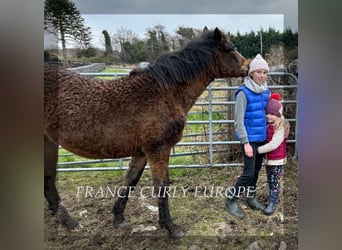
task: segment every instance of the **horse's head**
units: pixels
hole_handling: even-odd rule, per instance
[[[213,71],[218,75],[214,76],[217,78],[226,77],[241,77],[247,75],[248,67],[249,64],[246,58],[243,57],[237,50],[232,42],[228,38],[228,37],[217,28],[214,29],[214,31],[209,31],[206,26],[203,30],[203,34],[206,35],[208,39],[212,39],[215,49],[215,53],[214,57],[216,70]]]

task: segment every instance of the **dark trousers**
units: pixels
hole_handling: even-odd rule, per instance
[[[245,191],[245,193],[255,190],[257,181],[258,180],[259,172],[261,168],[264,154],[259,154],[257,151],[257,147],[265,144],[263,143],[265,142],[250,142],[251,147],[252,145],[253,151],[253,157],[250,157],[246,156],[244,149],[244,145],[242,145],[242,149],[243,159],[244,163],[243,172],[238,179],[235,185],[235,188],[236,192],[240,191],[240,193],[236,193],[235,192],[236,197],[241,195],[241,191]]]

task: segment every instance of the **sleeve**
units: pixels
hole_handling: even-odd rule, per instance
[[[236,131],[242,144],[248,143],[248,137],[246,129],[244,123],[244,119],[247,103],[247,99],[243,91],[239,91],[236,97],[235,110],[235,123],[234,121],[235,129]]]
[[[282,142],[284,139],[284,130],[278,129],[280,130],[276,130],[272,137],[271,141],[262,146],[259,146],[258,149],[258,153],[261,154],[269,152],[274,150],[279,147],[279,146]]]

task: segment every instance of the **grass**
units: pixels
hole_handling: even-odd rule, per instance
[[[100,73],[128,73],[128,71],[124,69],[108,68],[108,67],[104,69],[99,72]],[[98,76],[97,78],[108,80],[111,80],[115,77],[111,76]]]

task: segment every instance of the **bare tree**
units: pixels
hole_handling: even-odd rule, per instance
[[[113,49],[118,51],[121,52],[121,60],[124,60],[125,52],[125,44],[130,43],[128,44],[132,44],[135,42],[139,40],[138,37],[132,30],[123,28],[124,27],[120,27],[114,35],[113,34],[112,41],[112,45]]]
[[[162,25],[156,25],[152,27],[154,28],[148,28],[147,31],[147,35],[148,37],[146,41],[145,48],[149,56],[149,60],[152,60],[157,57],[161,53],[170,51],[170,48],[173,48],[172,44],[172,40],[169,34],[165,31],[165,27]]]

